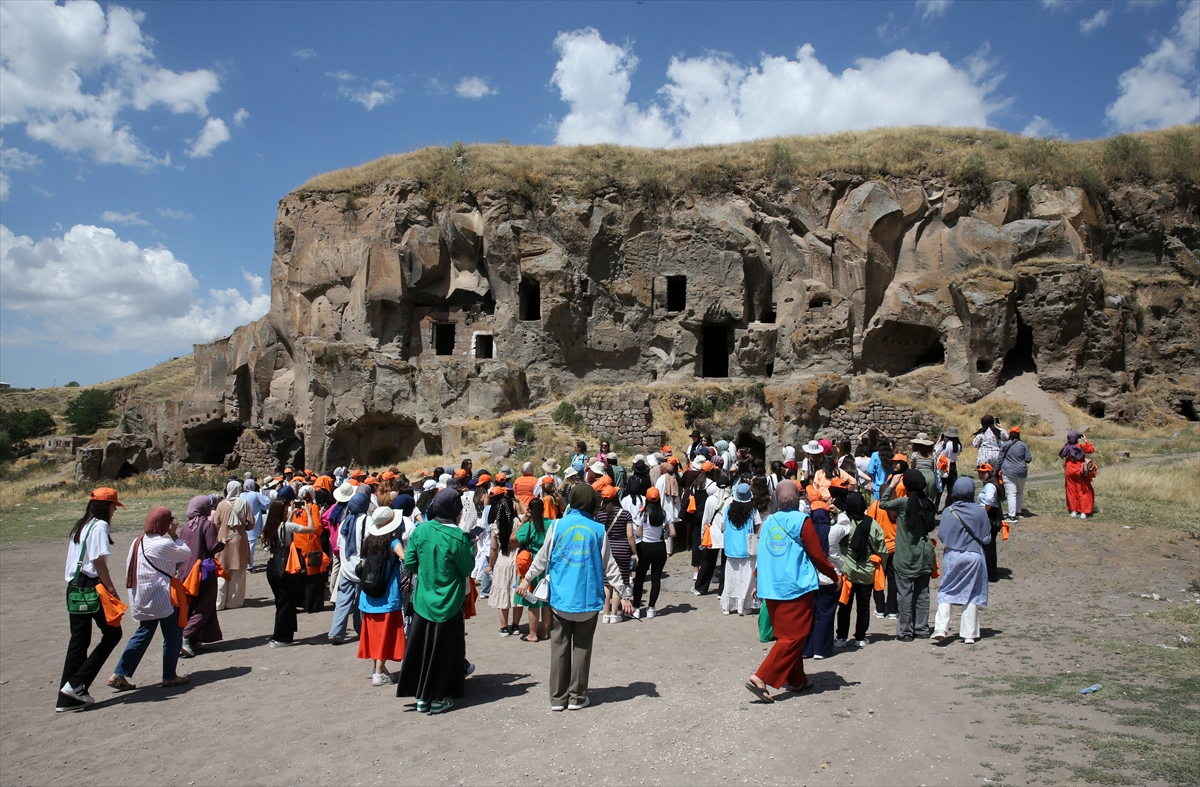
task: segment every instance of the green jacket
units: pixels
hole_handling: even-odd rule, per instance
[[[882,527],[872,519],[868,539],[869,552],[867,558],[860,563],[854,557],[848,546],[842,550],[843,564],[843,572],[849,582],[855,584],[864,585],[873,584],[874,572],[874,564],[869,560],[870,554],[875,554],[886,560],[887,551],[885,538]],[[857,524],[852,521],[851,540]]]
[[[893,557],[893,567],[896,573],[909,578],[913,578],[930,575],[935,565],[934,549],[928,535],[937,528],[937,518],[932,515],[923,516],[920,521],[912,523],[907,522],[906,510],[909,498],[892,498],[895,488],[889,487],[883,491],[880,502],[880,507],[896,516],[896,526],[895,549]]]
[[[414,611],[423,618],[436,623],[445,622],[461,612],[466,596],[466,579],[474,568],[472,545],[467,535],[455,525],[446,525],[436,521],[419,524],[410,538],[404,560],[406,568],[418,578],[412,600]]]

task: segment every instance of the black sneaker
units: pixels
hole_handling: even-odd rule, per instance
[[[900,642],[912,642],[915,638],[911,635],[904,635],[898,638]]]

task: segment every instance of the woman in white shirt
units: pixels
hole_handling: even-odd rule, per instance
[[[56,699],[56,712],[71,712],[90,706],[95,702],[88,690],[105,662],[121,638],[120,626],[108,626],[103,607],[90,614],[70,614],[70,637],[60,687]],[[122,507],[115,489],[104,487],[93,491],[84,515],[75,523],[70,534],[65,572],[68,601],[72,588],[91,589],[101,584],[114,598],[118,597],[107,566],[111,542],[109,531],[111,519],[117,507]],[[101,634],[101,641],[89,655],[93,621]]]
[[[161,627],[163,638],[163,687],[180,686],[189,683],[188,677],[177,675],[176,668],[182,646],[182,626],[179,620],[180,610],[172,604],[171,582],[180,564],[192,554],[185,541],[178,538],[178,522],[167,507],[154,507],[149,512],[144,525],[144,534],[133,542],[128,555],[126,587],[130,589],[129,610],[133,619],[139,622],[138,629],[128,643],[107,685],[119,691],[137,688],[130,681],[150,644],[156,629]],[[187,622],[185,607],[183,625]]]

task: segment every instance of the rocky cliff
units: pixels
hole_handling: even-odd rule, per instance
[[[1013,371],[1036,369],[1043,387],[1100,417],[1135,418],[1153,406],[1178,409],[1196,399],[1200,262],[1200,187],[1189,177],[1135,178],[1098,183],[996,180],[921,167],[897,173],[833,169],[795,177],[751,168],[700,189],[629,189],[616,182],[555,189],[552,176],[535,191],[501,187],[453,188],[388,173],[360,177],[345,190],[304,188],[281,199],[275,229],[271,313],[225,339],[196,347],[197,380],[191,400],[171,424],[159,413],[147,414],[151,435],[173,460],[221,462],[246,428],[270,443],[279,461],[328,466],[356,461],[377,464],[442,451],[444,429],[465,419],[488,418],[550,401],[586,384],[752,378],[785,391],[823,374],[900,385],[918,367],[937,367],[937,392],[966,401],[988,394]],[[475,148],[455,149],[447,166],[465,168]]]

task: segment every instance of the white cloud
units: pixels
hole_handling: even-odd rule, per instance
[[[199,136],[186,153],[192,158],[210,157],[216,147],[230,139],[231,135],[225,122],[221,118],[210,117],[207,121]]]
[[[38,166],[42,163],[38,156],[10,147],[4,147],[2,138],[0,140],[0,201],[5,201],[9,197],[11,183],[7,173],[11,171],[20,171]]]
[[[945,15],[952,4],[954,0],[916,0],[916,10],[921,14],[922,18],[928,18],[932,16],[940,17]]]
[[[1111,12],[1107,9],[1101,9],[1092,16],[1080,21],[1080,29],[1082,34],[1087,35],[1096,30],[1105,26],[1109,19]]]
[[[309,48],[304,48],[293,51],[293,56],[303,59],[314,59],[318,56],[316,50]]]
[[[1035,115],[1021,132],[1022,136],[1038,138],[1049,138],[1070,139],[1069,135],[1047,119],[1040,116]]]
[[[174,113],[208,114],[207,100],[220,89],[218,76],[208,68],[180,73],[159,67],[140,26],[145,14],[113,4],[106,11],[97,3],[91,0],[60,5],[49,3],[0,3],[0,34],[5,42],[0,59],[0,125],[23,123],[27,136],[69,153],[87,154],[96,162],[148,167],[169,161],[169,157],[156,158],[121,117],[123,109],[145,110],[161,104]]]
[[[192,214],[181,211],[163,208],[157,208],[156,211],[160,216],[167,218],[178,220],[190,220],[194,218]]]
[[[240,128],[244,126],[246,120],[250,117],[250,113],[245,108],[239,108],[234,114],[232,119],[235,126]]]
[[[477,77],[465,77],[456,84],[455,91],[459,97],[473,99],[480,99],[486,96],[495,94],[499,91],[491,87],[485,79]]]
[[[838,75],[819,62],[810,43],[799,48],[794,59],[764,55],[758,67],[745,68],[721,55],[670,60],[666,84],[657,91],[664,103],[651,102],[644,108],[627,100],[637,60],[631,47],[606,43],[594,28],[559,34],[554,42],[560,56],[551,80],[571,109],[558,125],[556,141],[561,144],[613,143],[656,147],[720,143],[790,134],[817,133],[895,125],[925,124],[985,127],[990,114],[1003,104],[990,102],[987,96],[1004,75],[997,73],[985,47],[971,59],[966,70],[955,67],[938,53],[920,54],[898,49],[879,59],[863,58]]]
[[[62,236],[34,242],[29,236],[15,236],[6,226],[0,225],[0,304],[20,324],[6,323],[2,343],[54,346],[74,350],[113,352],[133,350],[160,351],[183,348],[194,342],[205,342],[230,332],[236,326],[263,316],[271,301],[261,277],[242,272],[249,289],[249,298],[235,288],[209,290],[205,296],[197,297],[198,284],[187,265],[162,246],[144,248],[118,238],[112,229],[76,224]]]
[[[360,104],[369,111],[380,105],[390,103],[394,100],[396,92],[391,84],[383,80],[376,80],[369,88],[365,87],[352,86],[343,84],[338,89],[338,95]]]
[[[1200,71],[1197,64],[1200,53],[1200,0],[1193,0],[1183,8],[1180,18],[1170,34],[1161,41],[1155,50],[1142,58],[1139,64],[1122,73],[1118,79],[1118,97],[1106,110],[1106,118],[1112,127],[1120,131],[1135,131],[1161,128],[1177,124],[1191,124],[1200,119]]]
[[[327,72],[326,75],[340,81],[347,82],[356,80],[357,78],[355,74],[342,70],[334,72]]]
[[[1065,9],[1067,6],[1068,0],[1041,0],[1041,5],[1045,8],[1051,10],[1058,10]]]
[[[102,213],[101,218],[104,222],[127,225],[147,225],[150,223],[139,217],[139,212],[123,213],[107,210]]]

